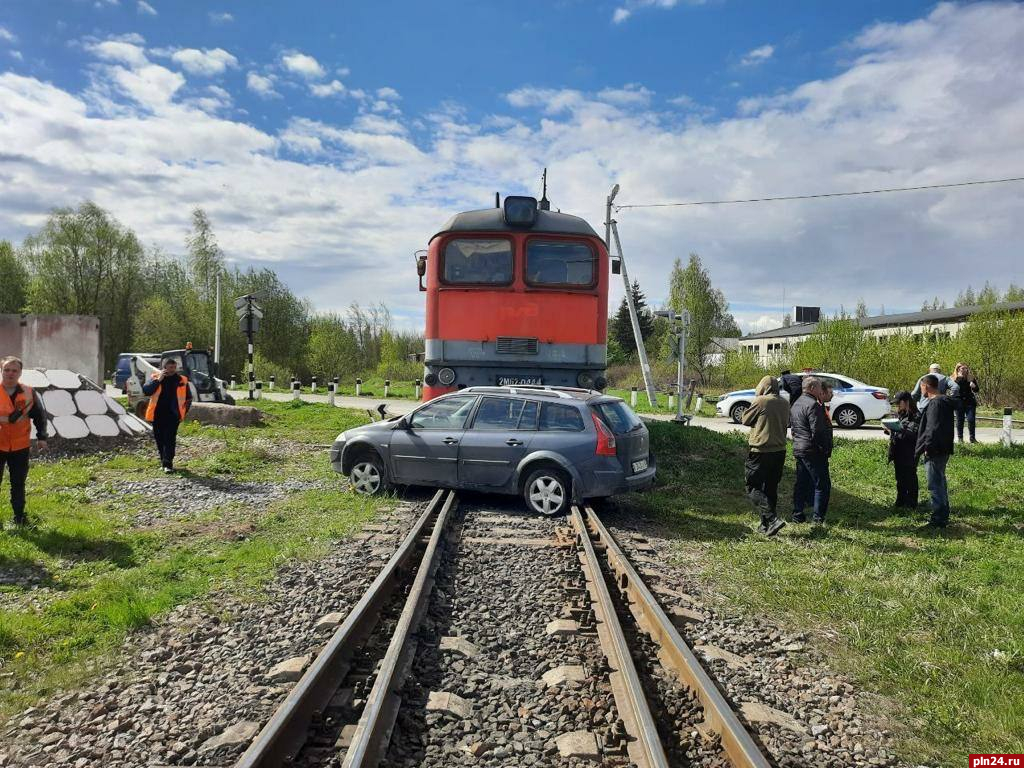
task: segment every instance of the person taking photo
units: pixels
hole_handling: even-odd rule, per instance
[[[921,416],[914,399],[909,391],[899,391],[895,396],[899,425],[892,428],[884,427],[885,432],[889,435],[888,461],[893,464],[897,489],[895,506],[899,508],[916,509],[918,504],[919,488],[917,465],[916,446]]]
[[[25,509],[25,489],[29,468],[29,460],[31,445],[31,426],[35,424],[37,448],[44,451],[47,446],[47,425],[44,408],[38,394],[28,385],[20,383],[23,367],[22,361],[17,357],[9,356],[0,360],[3,392],[0,396],[0,483],[5,468],[9,471],[10,493],[14,525],[20,528],[29,525]]]

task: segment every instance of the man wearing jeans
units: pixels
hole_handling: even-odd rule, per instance
[[[817,524],[824,524],[830,499],[831,485],[829,462],[833,447],[832,426],[822,402],[824,392],[821,380],[813,376],[804,376],[802,384],[803,392],[791,409],[790,420],[793,442],[793,451],[797,466],[797,474],[793,492],[793,521],[799,523],[806,522],[804,510],[808,503],[813,504],[813,521]]]
[[[931,496],[932,514],[927,526],[935,528],[943,528],[947,526],[950,513],[946,475],[946,467],[954,445],[954,416],[958,401],[945,394],[940,394],[940,381],[937,376],[929,374],[921,379],[921,391],[928,404],[922,411],[916,449],[916,456],[924,459],[928,486]]]

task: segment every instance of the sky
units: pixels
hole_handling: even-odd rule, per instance
[[[319,311],[342,311],[352,303],[385,302],[399,328],[422,329],[423,295],[418,292],[413,256],[454,212],[492,206],[495,193],[539,195],[541,170],[547,166],[553,206],[584,217],[602,234],[605,196],[617,182],[621,205],[825,193],[1024,176],[1024,4],[967,3],[705,0],[563,0],[395,2],[214,2],[155,0],[5,0],[0,6],[0,237],[17,243],[40,227],[51,209],[93,199],[147,243],[171,256],[183,253],[193,207],[205,208],[231,264],[269,266]],[[797,304],[851,309],[863,298],[871,312],[913,310],[935,295],[951,301],[965,285],[1024,283],[1024,183],[881,195],[741,205],[621,209],[615,214],[630,272],[655,306],[665,301],[672,262],[697,252],[745,331],[780,325],[784,308]],[[613,282],[612,312],[623,294],[621,283]]]

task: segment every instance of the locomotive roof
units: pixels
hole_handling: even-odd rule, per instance
[[[486,209],[465,212],[454,215],[446,223],[430,240],[443,234],[456,231],[522,232],[569,234],[599,237],[593,228],[582,218],[568,214],[546,210],[538,210],[536,222],[532,227],[512,226],[505,223],[503,209],[495,207]]]

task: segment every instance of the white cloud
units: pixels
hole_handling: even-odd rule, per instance
[[[767,96],[745,114],[705,122],[669,119],[655,106],[613,103],[581,90],[528,88],[514,90],[499,113],[477,121],[453,103],[407,119],[370,113],[332,123],[296,117],[280,133],[260,130],[225,108],[221,92],[184,86],[182,75],[151,63],[124,38],[120,47],[92,45],[91,86],[79,93],[10,72],[0,73],[0,237],[18,240],[41,225],[52,207],[94,198],[148,241],[177,254],[194,205],[205,207],[216,225],[220,243],[240,264],[272,264],[292,287],[322,309],[338,309],[369,296],[387,302],[401,327],[416,327],[423,309],[407,259],[455,211],[488,206],[495,191],[538,193],[539,168],[549,166],[549,194],[555,206],[600,226],[606,190],[620,182],[620,203],[741,198],[997,178],[1024,167],[1024,52],[1024,5],[944,4],[914,23],[873,26],[844,47],[835,75]],[[671,260],[696,251],[747,327],[777,315],[784,287],[787,303],[854,307],[859,297],[892,310],[919,308],[923,296],[955,296],[965,282],[1002,284],[1019,272],[1019,243],[1024,241],[1024,185],[1006,185],[954,190],[752,205],[620,210],[617,215],[631,269],[653,305],[665,299]],[[274,79],[249,71],[249,84],[274,92]],[[913,279],[893,280],[893,265],[907,265]],[[621,298],[621,284],[613,284],[612,307]],[[96,108],[100,95],[112,101],[108,108]]]
[[[641,85],[633,83],[620,88],[607,88],[597,92],[597,99],[620,106],[646,106],[650,101],[654,92]]]
[[[157,16],[159,14],[152,5],[144,0],[138,0],[137,5],[137,10],[138,14],[143,15]]]
[[[274,87],[274,80],[272,76],[264,76],[254,72],[248,72],[246,81],[248,89],[263,97],[268,98],[279,96]]]
[[[376,94],[378,99],[385,100],[398,100],[401,98],[399,93],[396,89],[389,87],[382,87],[377,89]]]
[[[654,8],[669,9],[673,8],[678,4],[678,0],[627,0],[624,4],[616,8],[613,13],[612,20],[614,24],[619,24],[629,19],[636,11],[648,8]],[[691,0],[691,4],[701,4],[704,0]]]
[[[17,50],[12,50],[8,52],[12,58],[18,61],[23,61],[24,58],[22,53]]]
[[[16,36],[5,27],[0,25],[0,40],[7,42],[13,43],[17,41]]]
[[[238,63],[236,57],[221,48],[199,50],[191,48],[177,49],[171,54],[170,58],[181,66],[187,73],[205,76],[212,76],[221,74],[229,67],[236,67]]]
[[[334,80],[328,83],[319,84],[317,83],[311,83],[309,89],[311,94],[319,98],[326,98],[331,96],[344,94],[346,90],[345,86],[338,80]]]
[[[612,19],[613,23],[619,24],[627,20],[632,15],[631,11],[623,7],[615,8]]]
[[[763,63],[773,56],[775,49],[773,45],[767,44],[751,50],[742,57],[741,62],[741,66],[754,66]]]
[[[232,14],[227,12],[216,12],[212,11],[208,13],[208,17],[211,22],[216,25],[227,24],[233,22],[234,18]]]
[[[325,70],[321,65],[314,57],[298,52],[292,52],[282,55],[281,60],[282,65],[287,71],[301,76],[305,78],[314,79],[322,78],[325,74]]]

